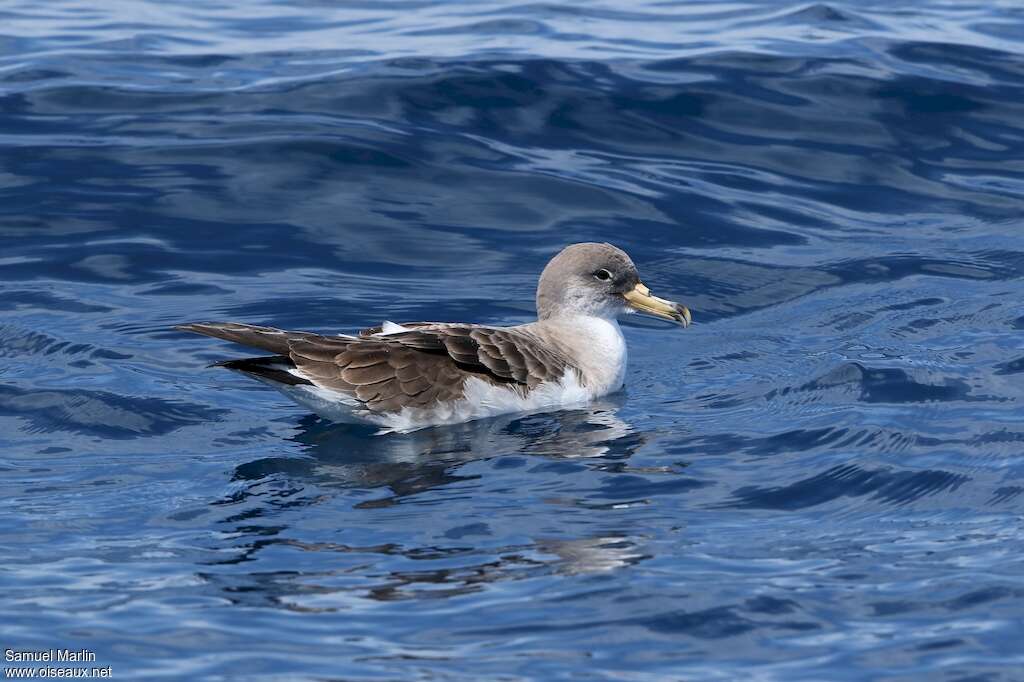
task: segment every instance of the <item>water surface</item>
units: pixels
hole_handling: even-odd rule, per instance
[[[121,679],[523,679],[1020,680],[1024,609],[1024,388],[1024,12],[1013,2],[600,2],[596,3],[434,2],[86,2],[8,3],[0,30],[0,564],[4,648],[88,648]],[[385,319],[519,323],[532,318],[535,279],[550,255],[572,241],[612,241],[630,252],[654,292],[686,301],[698,323],[684,331],[654,321],[627,321],[631,364],[625,392],[584,410],[497,419],[391,437],[325,423],[254,382],[207,366],[242,349],[169,330],[177,322],[219,318],[300,329],[347,332]]]

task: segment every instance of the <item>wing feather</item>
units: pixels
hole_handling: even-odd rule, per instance
[[[393,412],[408,407],[426,407],[436,402],[455,400],[463,396],[466,379],[474,377],[525,392],[548,380],[559,380],[572,365],[563,353],[545,346],[537,337],[522,329],[434,323],[402,324],[408,331],[379,335],[380,327],[363,330],[359,336],[328,336],[231,323],[203,323],[180,328],[276,351],[288,357],[301,375],[317,386],[353,397],[373,412]]]

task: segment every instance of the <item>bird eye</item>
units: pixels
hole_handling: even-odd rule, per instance
[[[601,281],[608,281],[612,279],[612,274],[606,269],[600,269],[595,272],[593,276],[597,279]]]

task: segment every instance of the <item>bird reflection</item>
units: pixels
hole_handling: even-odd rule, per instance
[[[576,575],[580,574],[609,572],[627,566],[635,564],[648,557],[639,548],[635,538],[620,536],[595,537],[565,540],[563,539],[537,540],[537,549],[558,557],[557,568],[560,573]]]
[[[461,463],[507,455],[533,455],[562,458],[628,457],[643,443],[643,437],[615,414],[624,399],[616,397],[590,404],[584,409],[519,416],[513,415],[449,426],[430,428],[406,434],[373,435],[372,429],[325,422],[311,417],[292,439],[303,445],[308,458],[268,457],[246,462],[235,469],[233,480],[257,482],[276,475],[310,482],[322,487],[391,488],[395,497],[363,503],[364,507],[388,505],[398,498],[463,480],[455,472]]]
[[[293,538],[281,513],[316,504],[343,491],[352,490],[355,511],[395,505],[403,498],[470,478],[458,472],[468,462],[509,455],[554,458],[598,458],[599,466],[629,457],[644,443],[644,437],[616,415],[623,399],[610,398],[591,404],[585,409],[522,416],[508,416],[402,434],[373,436],[372,430],[346,425],[331,425],[310,417],[292,438],[303,446],[304,456],[263,457],[240,465],[234,470],[232,494],[212,504],[229,513],[222,522],[231,527],[229,557],[219,556],[212,564],[237,564],[252,561],[270,546],[362,558],[382,568],[394,562],[396,568],[380,571],[356,592],[367,598],[384,601],[455,595],[484,589],[485,584],[532,575],[556,573],[572,575],[613,571],[647,558],[638,545],[643,539],[610,533],[579,538],[537,537],[532,543],[480,550],[470,543],[440,546],[404,546],[392,543],[366,546]],[[299,611],[342,609],[352,594],[334,585],[334,572],[345,568],[327,568],[311,573],[292,570],[234,574],[204,573],[204,578],[232,600],[281,606]],[[434,559],[462,556],[459,566],[433,565]],[[362,496],[365,489],[385,489],[385,496]],[[423,567],[410,570],[406,560],[414,560]],[[345,560],[333,560],[324,566],[347,565]]]
[[[626,535],[601,535],[574,539],[535,539],[531,544],[491,548],[483,552],[470,547],[441,548],[400,546],[393,544],[357,546],[326,542],[314,543],[283,539],[275,543],[260,542],[246,557],[252,559],[255,552],[272,544],[285,545],[295,550],[333,554],[336,558],[319,561],[320,570],[306,571],[285,570],[248,572],[201,572],[200,577],[223,597],[236,604],[277,607],[300,612],[326,612],[350,609],[354,597],[386,602],[425,599],[433,600],[479,592],[491,584],[553,574],[570,576],[607,573],[634,565],[652,557],[642,548],[646,538]],[[361,580],[353,581],[350,569],[354,566],[374,566]],[[410,568],[409,563],[400,557],[423,565]],[[454,566],[448,559],[459,557]],[[241,563],[235,560],[212,563]]]

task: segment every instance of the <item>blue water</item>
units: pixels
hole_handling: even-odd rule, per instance
[[[316,680],[602,679],[607,680],[1024,680],[1024,10],[1018,2],[435,2],[248,2],[15,0],[0,12],[0,647],[17,649],[86,648],[119,679]],[[319,421],[275,392],[208,364],[245,353],[239,347],[169,330],[183,320],[235,320],[298,329],[349,331],[387,319],[519,323],[532,318],[534,281],[547,259],[568,242],[608,240],[630,252],[654,292],[687,302],[697,323],[687,330],[633,318],[625,324],[631,359],[626,391],[590,408],[381,437]]]

